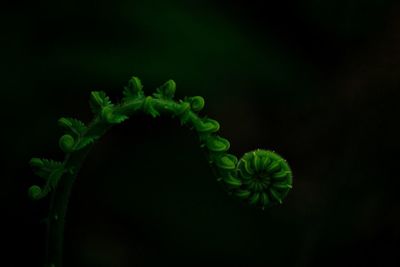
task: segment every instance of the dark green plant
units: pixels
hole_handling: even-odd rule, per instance
[[[53,267],[58,267],[62,265],[62,253],[65,217],[72,187],[81,166],[91,148],[113,125],[121,123],[137,112],[142,111],[154,117],[167,114],[178,118],[182,125],[186,125],[195,130],[198,134],[201,146],[205,151],[211,165],[217,175],[217,179],[229,193],[251,204],[262,208],[269,207],[282,201],[292,187],[292,173],[286,161],[280,156],[274,152],[260,149],[245,153],[240,160],[228,152],[230,145],[229,141],[217,134],[221,125],[215,120],[197,115],[203,109],[205,102],[201,96],[187,97],[178,101],[173,100],[176,87],[175,82],[170,80],[156,90],[152,96],[145,96],[141,82],[137,77],[132,77],[127,87],[124,88],[122,102],[114,105],[104,92],[91,92],[90,105],[95,117],[87,126],[79,120],[70,118],[61,118],[58,122],[66,131],[59,141],[59,146],[65,153],[64,162],[35,158],[31,158],[30,165],[36,170],[36,174],[45,179],[45,183],[42,187],[34,185],[29,188],[29,196],[34,199],[40,199],[51,193],[51,200],[47,222],[47,235],[46,266]]]

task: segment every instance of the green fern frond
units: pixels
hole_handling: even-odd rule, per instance
[[[102,110],[103,108],[108,107],[112,107],[113,105],[110,100],[110,99],[106,94],[104,91],[93,91],[92,93],[91,91],[90,103],[89,101],[92,112],[96,115],[99,114]]]
[[[259,149],[245,153],[240,159],[228,152],[230,148],[230,142],[216,133],[221,129],[219,122],[206,116],[200,116],[199,112],[205,107],[205,101],[201,96],[186,97],[181,100],[175,100],[176,83],[171,79],[161,86],[151,95],[145,96],[141,81],[136,77],[132,77],[123,91],[124,96],[122,102],[114,105],[104,91],[91,91],[90,100],[90,106],[94,114],[92,122],[87,126],[81,121],[71,118],[60,118],[58,124],[67,130],[59,139],[59,146],[65,154],[65,160],[61,162],[46,159],[32,158],[29,164],[35,169],[35,173],[46,180],[43,186],[34,185],[29,188],[28,195],[34,199],[40,199],[52,192],[52,202],[48,221],[50,244],[48,246],[52,252],[54,246],[60,250],[64,219],[71,188],[79,170],[95,141],[102,137],[112,126],[123,122],[137,112],[143,112],[155,118],[162,114],[166,114],[179,119],[181,123],[196,131],[199,137],[200,145],[205,151],[211,166],[216,175],[217,179],[230,194],[253,206],[264,208],[282,203],[292,186],[292,172],[286,161],[279,155],[272,151]],[[48,253],[47,266],[61,266],[61,251],[56,253]]]
[[[82,138],[81,138],[76,146],[76,150],[80,150],[93,143],[98,139],[98,137],[86,136]]]
[[[60,126],[66,129],[71,133],[76,134],[74,135],[80,136],[86,132],[87,130],[87,126],[81,121],[77,119],[71,118],[67,118],[61,117],[58,122]]]
[[[125,88],[124,86],[123,95],[123,102],[127,102],[131,100],[139,98],[139,99],[144,97],[143,86],[139,78],[133,76],[129,81],[127,86]]]
[[[161,99],[165,99],[172,100],[174,97],[176,89],[176,85],[174,81],[172,80],[170,80],[168,81],[158,88],[157,88],[155,93],[152,95],[156,98]]]
[[[50,159],[32,158],[29,163],[32,168],[34,168],[35,174],[42,178],[47,179],[48,179],[49,175],[55,170],[63,168],[63,163],[61,162],[55,161]]]

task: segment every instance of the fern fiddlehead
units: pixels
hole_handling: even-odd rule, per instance
[[[45,179],[45,184],[41,187],[35,184],[29,188],[29,196],[34,199],[40,199],[46,196],[51,192],[51,201],[49,214],[47,235],[48,235],[46,262],[46,266],[57,267],[61,265],[64,222],[68,201],[73,183],[86,156],[95,142],[99,138],[114,125],[121,123],[134,114],[141,111],[154,117],[166,114],[179,119],[182,125],[186,125],[197,132],[200,142],[200,146],[205,150],[210,163],[217,176],[217,181],[221,182],[228,192],[252,205],[264,208],[282,202],[292,187],[292,173],[288,164],[281,156],[271,151],[258,149],[244,154],[239,161],[236,156],[228,153],[230,142],[217,134],[220,128],[219,124],[216,120],[206,117],[200,117],[199,112],[204,108],[205,102],[201,96],[187,97],[178,101],[173,100],[177,84],[171,79],[158,88],[152,95],[146,96],[143,91],[143,87],[138,77],[132,77],[124,89],[122,102],[115,105],[104,92],[92,92],[90,98],[90,107],[94,114],[94,118],[88,126],[76,119],[70,118],[60,118],[58,124],[66,130],[59,140],[59,146],[65,153],[65,158],[63,162],[36,158],[31,159],[30,164],[36,171],[37,175]]]

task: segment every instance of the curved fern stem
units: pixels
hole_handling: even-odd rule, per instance
[[[29,188],[29,195],[34,199],[40,199],[47,196],[51,191],[51,200],[48,220],[47,239],[46,266],[51,267],[60,267],[62,263],[63,240],[65,219],[69,198],[73,184],[84,161],[95,141],[102,137],[113,125],[121,123],[139,111],[153,116],[168,115],[179,119],[182,125],[186,125],[197,132],[200,141],[200,145],[205,151],[211,166],[219,181],[229,193],[243,200],[252,205],[265,208],[282,202],[292,187],[292,173],[286,161],[275,152],[258,149],[247,153],[239,160],[233,155],[228,153],[230,142],[217,134],[220,126],[217,121],[207,117],[202,117],[198,114],[204,107],[204,100],[201,96],[187,97],[178,101],[173,100],[176,87],[175,82],[170,80],[156,90],[152,96],[145,96],[141,82],[137,77],[132,77],[123,93],[124,97],[121,103],[114,105],[104,92],[91,92],[90,105],[95,117],[88,126],[76,119],[68,118],[59,118],[59,125],[65,129],[66,133],[60,138],[59,145],[66,155],[63,162],[36,158],[31,159],[30,163],[40,177],[44,178],[46,182],[42,187],[34,185]]]

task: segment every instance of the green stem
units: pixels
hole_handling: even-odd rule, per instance
[[[63,242],[65,222],[68,204],[74,182],[76,179],[78,171],[71,173],[66,173],[60,180],[56,188],[51,194],[51,201],[49,211],[47,230],[46,259],[45,258],[46,267],[62,267]],[[72,155],[66,160],[66,164],[75,168],[80,168],[92,146],[89,146]]]

